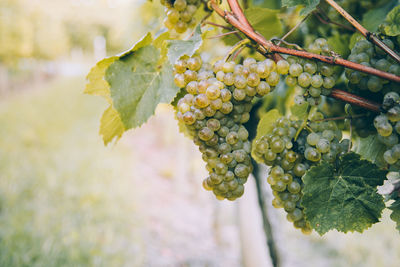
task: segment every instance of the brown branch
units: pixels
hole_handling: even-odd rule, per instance
[[[271,41],[267,41],[263,36],[255,32],[252,28],[245,25],[240,22],[236,17],[245,16],[241,10],[234,10],[237,12],[241,12],[241,14],[236,14],[236,16],[219,8],[219,7],[215,2],[215,0],[211,0],[211,5],[213,9],[231,25],[245,34],[248,38],[252,40],[260,46],[259,48],[264,54],[273,53],[273,52],[297,56],[300,57],[319,61],[334,65],[338,65],[353,69],[359,71],[373,75],[395,82],[400,83],[400,77],[393,74],[382,71],[369,67],[336,57],[332,57],[315,54],[309,52],[296,50],[278,46],[273,44]],[[237,1],[235,0],[229,0],[232,1]]]
[[[372,42],[383,50],[394,59],[399,62],[400,62],[400,55],[397,54],[378,38],[375,34],[370,32],[366,29],[359,23],[349,14],[340,6],[334,1],[332,0],[324,0],[335,9],[350,23],[368,40]]]
[[[329,96],[339,100],[341,100],[348,103],[353,104],[366,109],[379,113],[380,111],[380,104],[377,103],[353,94],[338,89],[334,89]]]
[[[248,21],[241,8],[237,0],[227,0],[228,4],[232,11],[239,21],[247,27],[251,29],[253,29],[251,25]]]

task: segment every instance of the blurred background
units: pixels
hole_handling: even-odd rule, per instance
[[[161,105],[152,119],[140,128],[126,133],[118,144],[105,147],[98,133],[99,119],[106,106],[104,99],[83,95],[85,76],[96,62],[102,58],[126,50],[147,31],[156,32],[164,15],[163,10],[157,1],[129,0],[0,0],[0,266],[252,266],[271,266],[255,185],[251,178],[247,185],[245,196],[235,202],[217,201],[212,194],[202,189],[201,182],[206,173],[200,154],[190,140],[179,133],[171,108]],[[383,216],[383,222],[374,226],[363,234],[344,234],[333,232],[321,237],[314,233],[310,236],[304,236],[287,222],[283,211],[272,209],[270,193],[264,183],[268,214],[282,266],[400,266],[400,237],[386,212]]]

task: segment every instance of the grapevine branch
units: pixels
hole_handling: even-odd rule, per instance
[[[257,49],[265,55],[269,55],[272,52],[274,52],[273,57],[278,60],[282,58],[278,53],[288,54],[305,58],[317,60],[331,64],[340,65],[384,78],[396,82],[400,83],[400,77],[395,75],[378,70],[358,64],[339,58],[324,56],[302,51],[280,47],[267,40],[262,36],[254,31],[251,27],[247,27],[238,20],[240,17],[242,21],[246,19],[242,10],[238,8],[232,8],[230,9],[238,13],[234,15],[230,12],[222,10],[214,0],[211,0],[210,4],[214,11],[231,25],[246,35],[250,39],[257,43],[258,45]],[[376,112],[380,112],[380,105],[374,102],[338,89],[333,89],[330,95],[332,97]],[[237,2],[236,0],[229,0],[228,3]]]
[[[334,65],[338,65],[342,66],[366,73],[380,77],[395,82],[400,83],[400,77],[390,73],[385,72],[369,67],[336,57],[332,57],[315,54],[309,52],[296,50],[278,46],[267,40],[261,35],[255,32],[252,28],[247,26],[239,21],[239,17],[243,21],[245,18],[243,11],[241,9],[233,8],[232,10],[237,13],[233,14],[229,12],[222,10],[215,1],[216,0],[211,0],[211,6],[215,11],[219,15],[227,21],[231,25],[246,35],[250,39],[257,43],[264,52],[265,54],[272,53],[279,53],[286,54],[319,61]],[[236,0],[229,0],[228,3],[237,2]]]
[[[399,62],[400,62],[400,56],[397,54],[392,50],[384,43],[373,33],[370,32],[366,29],[359,23],[348,13],[339,5],[334,1],[332,0],[324,0],[330,5],[337,11],[350,23],[368,40],[372,42],[376,45],[378,46],[388,54],[394,59]]]

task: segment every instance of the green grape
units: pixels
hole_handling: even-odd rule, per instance
[[[252,87],[254,87],[258,86],[260,82],[260,78],[258,74],[255,72],[253,72],[249,74],[247,78],[247,84]],[[237,87],[236,84],[235,86]]]
[[[280,79],[280,75],[277,73],[273,71],[272,71],[267,78],[267,83],[271,86],[275,86],[279,83]]]
[[[267,82],[263,81],[261,81],[258,86],[257,85],[256,91],[259,96],[263,96],[268,94],[271,90],[270,86]]]
[[[317,71],[317,65],[316,63],[311,61],[312,62],[306,62],[304,65],[304,71],[312,75]]]
[[[285,60],[279,60],[276,65],[277,72],[280,74],[284,75],[288,74],[290,66],[290,64]]]
[[[329,152],[330,148],[330,141],[326,140],[328,139],[321,138],[316,145],[317,150],[322,153],[325,153]]]
[[[186,86],[185,76],[182,74],[179,73],[174,76],[174,82],[178,87],[183,88]]]
[[[297,81],[300,86],[303,87],[308,87],[311,83],[311,75],[309,73],[305,72],[301,73],[298,77],[298,81]]]
[[[232,61],[228,61],[230,62],[225,62],[222,67],[222,70],[226,73],[233,72],[235,67],[235,63]]]
[[[318,88],[322,86],[324,81],[321,75],[317,74],[318,75],[313,75],[311,79],[311,86],[315,88]]]
[[[334,87],[335,83],[335,79],[332,77],[331,77],[327,76],[329,77],[324,77],[323,80],[323,87],[324,87],[328,89],[330,89]]]
[[[316,146],[320,139],[320,136],[318,134],[314,133],[310,133],[307,137],[307,143],[312,146]]]
[[[298,77],[303,71],[303,67],[299,64],[297,63],[290,65],[289,72],[290,76],[294,77]]]
[[[289,87],[293,87],[297,85],[297,78],[290,76],[286,76],[285,81],[285,82]]]
[[[187,5],[186,1],[184,0],[176,0],[173,4],[173,5],[175,9],[175,10],[180,11],[186,10],[185,9]]]

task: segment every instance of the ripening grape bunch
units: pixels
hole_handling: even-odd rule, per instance
[[[374,125],[377,131],[378,135],[378,140],[386,146],[387,150],[384,152],[383,157],[386,163],[390,165],[398,171],[400,167],[400,146],[399,142],[400,128],[400,97],[398,93],[394,92],[390,92],[385,95],[383,100],[382,107],[383,112],[379,115],[375,117],[374,121]]]
[[[302,121],[293,120],[283,117],[280,118],[274,123],[272,132],[262,137],[254,143],[253,154],[267,165],[271,166],[267,180],[270,185],[275,197],[272,202],[274,208],[283,208],[287,213],[287,220],[293,223],[295,228],[301,229],[303,233],[307,234],[311,232],[311,228],[305,217],[301,203],[302,196],[301,189],[303,185],[301,178],[310,167],[317,164],[322,160],[334,163],[337,158],[345,153],[349,148],[349,139],[342,139],[342,133],[338,128],[334,121],[320,121],[324,118],[322,113],[316,112],[312,117],[307,129],[299,130],[302,126]]]
[[[336,82],[336,78],[334,76],[334,69],[332,65],[294,57],[288,57],[288,61],[290,65],[288,65],[288,75],[285,80],[286,84],[291,87],[298,86],[301,95],[297,95],[295,98],[295,104],[301,104],[306,101],[313,106],[318,105],[321,101],[321,95],[329,95]],[[331,51],[326,40],[322,38],[317,38],[308,48],[309,51],[316,54],[329,55],[330,51]]]
[[[203,181],[204,188],[211,191],[220,199],[234,200],[242,195],[244,191],[243,185],[253,169],[250,156],[251,148],[247,129],[242,125],[249,120],[253,97],[263,97],[273,90],[280,80],[280,74],[284,72],[282,67],[284,64],[286,72],[288,63],[283,60],[277,63],[270,59],[258,62],[252,58],[245,59],[241,65],[231,61],[218,60],[213,66],[202,62],[201,57],[193,57],[178,60],[174,66],[175,75],[174,80],[177,86],[184,89],[184,96],[178,100],[176,117],[180,123],[184,125],[184,131],[190,135],[194,142],[198,146],[210,176]]]
[[[161,4],[166,7],[166,14],[167,16],[164,21],[164,25],[170,30],[174,29],[178,33],[184,33],[189,28],[194,27],[196,22],[194,16],[196,12],[202,4],[202,0],[161,0]]]
[[[359,40],[353,47],[347,60],[390,73],[400,76],[400,64],[388,55],[380,48],[374,45],[370,42],[366,40]],[[346,69],[345,72],[346,77],[349,81],[349,86],[354,89],[365,90],[375,93],[381,92],[386,93],[390,91],[395,91],[400,92],[398,84],[389,81],[378,77],[350,69]],[[394,42],[388,38],[382,40],[389,48],[395,51],[399,51]]]

